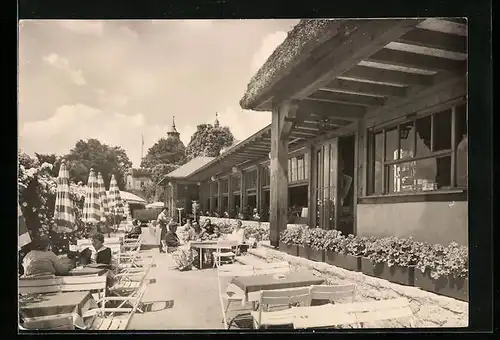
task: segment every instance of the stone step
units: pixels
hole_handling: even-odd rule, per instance
[[[246,255],[238,256],[236,258],[236,262],[237,262],[244,265],[256,265],[264,263],[266,263],[265,259],[261,258],[261,257],[253,255],[253,251],[257,249],[252,249],[248,251]]]

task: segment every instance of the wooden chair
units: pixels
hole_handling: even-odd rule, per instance
[[[356,318],[358,327],[363,328],[365,323],[387,320],[408,319],[410,328],[414,326],[414,315],[411,309],[409,302],[406,298],[395,298],[397,299],[392,299],[376,301],[362,302],[349,304],[348,308],[349,312],[354,314]]]
[[[226,264],[228,265],[219,265],[217,268],[217,273],[219,297],[223,318],[222,322],[224,323],[225,329],[229,329],[234,321],[243,314],[239,313],[234,317],[228,320],[227,314],[229,310],[230,305],[236,303],[243,304],[245,297],[243,290],[233,284],[229,283],[234,277],[243,276],[253,276],[254,274],[253,265]],[[248,309],[234,309],[230,312],[250,311]]]
[[[213,267],[220,266],[222,262],[229,263],[234,263],[235,261],[236,253],[231,250],[238,245],[236,241],[226,240],[219,240],[217,243],[217,247],[215,252],[213,252],[213,263],[214,261]]]
[[[60,289],[62,292],[85,291],[93,292],[94,297],[98,300],[103,299],[106,295],[106,286],[107,278],[105,275],[97,276],[90,276],[85,275],[81,276],[64,276],[60,277]],[[100,307],[104,308],[104,305]]]
[[[310,299],[310,287],[302,287],[300,288],[269,290],[261,291],[258,311],[252,311],[251,313],[254,323],[254,329],[258,329],[262,327],[266,328],[269,326],[274,326],[293,325],[294,319],[293,308],[288,308],[284,310],[272,311],[264,311],[264,308],[274,305],[290,305],[294,304],[309,305]]]
[[[19,278],[19,294],[29,294],[52,293],[61,291],[61,287],[60,278],[50,275],[51,276],[37,277],[23,277]]]
[[[356,285],[314,285],[310,287],[311,299],[311,305],[315,302],[327,301],[327,303],[334,303],[341,302],[346,299],[350,299],[350,302],[354,302],[355,292]]]
[[[84,318],[94,316],[93,322],[89,329],[96,330],[126,330],[129,326],[132,319],[142,302],[143,297],[147,289],[147,282],[144,282],[135,295],[128,297],[106,297],[101,301],[97,302],[104,304],[111,301],[121,301],[122,303],[118,308],[101,308],[95,309],[85,312],[83,316]],[[122,307],[126,304],[130,305],[130,307]]]
[[[148,273],[154,262],[153,259],[149,265],[144,268],[137,269],[135,268],[131,268],[125,271],[114,276],[114,278],[119,281],[109,289],[110,294],[117,296],[131,296],[138,291],[139,288],[143,285],[145,281],[149,281],[147,278]]]
[[[72,315],[66,314],[62,315],[54,315],[41,317],[27,321],[26,321],[21,325],[19,325],[19,329],[24,330],[74,330],[73,318]]]

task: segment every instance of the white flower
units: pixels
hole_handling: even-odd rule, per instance
[[[53,166],[52,164],[45,162],[41,165],[41,169],[47,169],[52,170]]]

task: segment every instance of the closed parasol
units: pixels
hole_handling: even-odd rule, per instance
[[[18,204],[18,249],[31,242],[31,238],[28,231],[25,220],[22,213],[20,206]]]
[[[104,215],[101,209],[101,205],[99,191],[99,187],[96,175],[94,169],[90,169],[89,178],[87,184],[87,190],[85,198],[82,221],[86,223],[92,224],[96,224],[101,221],[101,217]]]
[[[75,219],[73,203],[70,197],[69,172],[66,165],[63,160],[61,163],[57,180],[57,188],[55,204],[54,216],[54,220],[56,227],[56,232],[70,232],[74,230],[75,224]]]

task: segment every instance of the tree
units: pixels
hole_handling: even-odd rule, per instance
[[[54,154],[45,154],[35,153],[35,155],[40,165],[45,163],[50,164],[52,165],[52,169],[51,171],[52,175],[57,177],[59,172],[61,158],[57,156]]]
[[[193,134],[186,150],[186,155],[189,160],[199,156],[213,157],[217,157],[222,149],[231,146],[234,141],[234,137],[228,127],[224,127],[214,126],[210,124],[201,124],[197,126],[197,131]]]
[[[101,172],[106,186],[108,188],[112,174],[116,174],[115,175],[119,188],[123,190],[125,183],[125,173],[132,165],[125,151],[120,147],[113,147],[102,143],[96,139],[90,139],[86,141],[80,139],[75,146],[65,158],[67,160],[70,174],[70,179],[76,183],[81,182],[86,184],[88,179],[89,171],[92,167],[97,172]]]
[[[147,154],[141,163],[141,167],[145,168],[152,169],[159,164],[164,164],[168,165],[172,164],[183,164],[185,160],[185,147],[183,143],[178,139],[174,138],[161,138],[150,148],[148,150]]]

